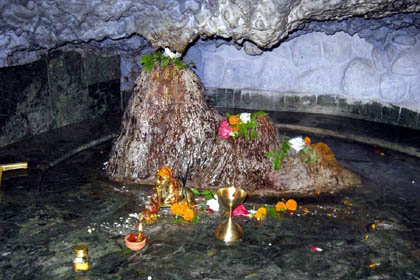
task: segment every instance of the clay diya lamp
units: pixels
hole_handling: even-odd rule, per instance
[[[146,240],[146,238],[142,232],[142,224],[139,224],[139,232],[137,233],[130,234],[125,236],[125,239],[126,247],[134,251],[136,251],[140,250],[145,246],[147,238]]]

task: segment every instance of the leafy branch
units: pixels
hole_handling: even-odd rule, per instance
[[[193,62],[185,63],[181,60],[178,58],[172,58],[163,54],[162,50],[157,52],[151,55],[145,55],[141,58],[139,62],[141,63],[147,73],[149,73],[156,63],[160,63],[162,67],[165,67],[171,63],[175,65],[178,70],[182,70],[188,67],[195,67],[195,65]]]
[[[206,200],[210,200],[211,199],[216,195],[216,191],[214,191],[206,189],[200,192],[199,190],[195,188],[191,188],[191,192],[192,191],[194,195],[201,196],[203,196]]]
[[[260,116],[265,116],[269,115],[265,112],[261,111],[256,111],[258,112],[252,112],[251,115],[250,121],[245,123],[241,123],[237,124],[238,126],[238,130],[233,137],[236,139],[243,135],[245,140],[248,141],[250,136],[252,139],[256,139],[258,136],[258,131],[257,133],[256,129],[258,126],[257,117]],[[231,114],[227,113],[227,117],[231,116]]]
[[[276,149],[270,152],[265,154],[264,156],[268,158],[272,158],[273,165],[273,169],[276,171],[277,171],[281,168],[282,160],[287,156],[289,149],[290,151],[290,146],[287,139],[284,141],[283,141],[281,146],[281,150]]]

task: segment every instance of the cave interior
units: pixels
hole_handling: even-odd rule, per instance
[[[308,1],[302,0],[171,0],[49,1],[34,0],[30,1],[0,1],[0,241],[0,279],[315,279],[420,279],[420,3],[416,0],[391,1],[349,0]],[[151,185],[119,183],[108,179],[106,170],[113,143],[120,131],[122,117],[135,91],[136,80],[144,71],[140,58],[166,49],[179,54],[201,81],[207,103],[222,115],[266,111],[280,133],[288,138],[309,136],[312,142],[324,142],[331,148],[340,165],[361,177],[363,185],[332,194],[304,196],[250,197],[244,203],[248,210],[264,207],[271,209],[281,200],[296,199],[298,210],[268,214],[263,220],[242,216],[234,218],[243,228],[245,237],[240,242],[228,245],[214,237],[215,228],[224,220],[223,212],[198,211],[194,222],[187,223],[172,215],[170,209],[162,209],[157,223],[145,225],[146,246],[139,251],[128,250],[123,237],[138,230],[139,215],[146,207],[152,194]],[[74,247],[82,244],[88,248],[89,270],[74,272]],[[24,169],[7,166],[14,163],[27,163]]]

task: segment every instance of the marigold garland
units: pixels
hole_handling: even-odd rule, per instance
[[[186,204],[181,204],[175,203],[171,205],[170,209],[171,213],[177,216],[181,216],[187,221],[192,221],[195,215],[193,209],[192,209]]]

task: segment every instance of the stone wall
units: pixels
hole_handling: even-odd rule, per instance
[[[400,106],[372,101],[360,101],[359,99],[347,98],[342,96],[328,95],[314,95],[298,94],[287,92],[266,91],[258,90],[219,88],[207,88],[208,100],[217,109],[221,108],[226,109],[231,108],[249,110],[300,112],[335,115],[384,123],[412,128],[416,129],[420,129],[420,115],[417,111],[413,111]]]
[[[194,61],[197,66],[196,70],[206,88],[237,89],[243,93],[250,92],[252,96],[266,100],[272,105],[279,100],[297,100],[296,105],[285,105],[274,109],[348,115],[352,117],[364,118],[412,127],[418,127],[418,115],[420,108],[420,35],[413,35],[402,30],[392,32],[388,35],[383,45],[374,45],[356,35],[352,36],[342,32],[329,35],[319,32],[315,32],[303,35],[283,43],[278,47],[258,55],[251,56],[246,54],[244,48],[239,49],[232,45],[196,44],[187,52],[187,59]],[[380,113],[373,117],[364,109],[359,109],[361,103],[363,107],[370,106]],[[258,100],[253,99],[249,102],[258,104]],[[262,101],[261,109],[266,106]],[[242,100],[249,98],[242,95]],[[361,110],[366,113],[356,113]]]
[[[73,51],[69,52],[55,51],[35,62],[19,66],[0,68],[0,79],[2,83],[0,90],[0,147],[8,144],[52,129],[88,119],[106,115],[106,114],[121,111],[120,80],[120,60],[119,56],[106,57],[92,53],[81,53]]]

